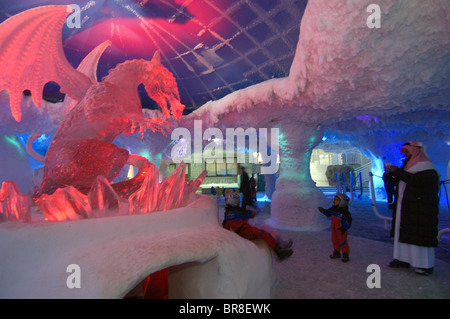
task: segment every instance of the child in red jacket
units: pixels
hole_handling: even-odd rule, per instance
[[[290,239],[287,243],[279,243],[270,233],[253,226],[248,223],[248,220],[256,216],[256,211],[247,210],[240,207],[240,197],[238,193],[231,192],[226,195],[225,200],[225,204],[226,202],[223,224],[224,228],[235,232],[242,237],[250,240],[263,239],[267,244],[275,253],[279,260],[281,261],[291,256],[294,250],[290,249],[292,242]]]
[[[340,252],[341,250],[343,254],[342,262],[348,262],[350,250],[347,239],[347,231],[351,226],[352,222],[352,218],[348,208],[349,199],[346,195],[337,193],[334,198],[333,206],[327,210],[322,207],[318,207],[319,211],[325,215],[331,218],[331,225],[332,241],[334,250],[329,258],[336,259],[341,257]]]

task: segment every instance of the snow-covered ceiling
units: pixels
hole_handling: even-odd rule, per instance
[[[219,99],[230,93],[272,78],[288,77],[290,67],[294,57],[299,36],[299,27],[308,0],[102,0],[62,0],[57,1],[45,0],[22,1],[4,0],[0,2],[0,22],[15,14],[34,7],[48,5],[76,4],[81,9],[70,16],[71,26],[68,22],[64,27],[63,34],[64,49],[69,62],[75,67],[97,45],[108,39],[112,41],[112,46],[106,50],[99,63],[98,74],[99,79],[118,63],[135,58],[151,59],[157,49],[161,54],[162,62],[177,78],[182,103],[186,105],[186,114],[209,101]],[[58,94],[56,85],[49,84],[44,91],[44,98],[53,101],[61,100],[62,96]],[[152,108],[152,104],[141,87],[140,92],[144,107]]]

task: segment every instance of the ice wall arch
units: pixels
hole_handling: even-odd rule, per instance
[[[448,54],[449,39],[446,35],[450,20],[444,8],[448,5],[444,0],[428,3],[416,0],[405,2],[386,0],[377,2],[382,10],[382,29],[373,30],[366,25],[368,1],[347,1],[309,0],[301,23],[299,41],[289,77],[280,79],[272,79],[233,93],[219,100],[209,102],[179,121],[176,125],[185,126],[194,119],[202,119],[204,127],[270,127],[278,125],[292,139],[285,144],[283,152],[288,164],[284,172],[282,163],[280,177],[277,181],[272,199],[272,224],[281,227],[296,228],[321,227],[321,221],[310,223],[316,206],[320,204],[321,199],[310,177],[301,182],[292,175],[295,166],[301,173],[305,168],[293,164],[289,169],[289,162],[301,163],[314,146],[308,144],[308,139],[314,136],[320,140],[320,135],[308,126],[314,123],[323,130],[337,128],[336,123],[346,125],[348,120],[368,115],[393,119],[392,126],[398,117],[414,112],[424,112],[435,111],[441,119],[449,119],[448,102],[450,98],[450,66]],[[342,132],[361,145],[360,149],[369,149],[383,157],[382,148],[370,134],[377,135],[383,128],[365,127],[368,133],[357,136],[361,131],[351,132],[348,128]],[[395,144],[417,135],[404,133],[390,144],[395,150]],[[441,137],[444,141],[450,133],[444,129]],[[312,204],[305,209],[299,209],[303,203]],[[402,125],[408,125],[408,120],[396,121]],[[299,192],[295,195],[291,194],[295,188]],[[438,133],[432,140],[440,138]]]
[[[316,150],[316,156],[311,158],[310,167],[311,175],[317,186],[324,187],[335,186],[334,180],[336,179],[336,173],[341,172],[339,177],[342,181],[342,173],[345,173],[345,182],[349,183],[349,167],[341,170],[340,166],[334,169],[328,167],[331,165],[336,165],[349,166],[355,170],[360,171],[370,169],[366,166],[371,159],[366,156],[365,152],[360,150],[358,145],[353,144],[344,139],[338,140],[332,136],[326,137],[325,135],[321,142],[313,150],[313,156]],[[346,158],[339,158],[338,154],[345,154]],[[354,182],[357,177],[358,173],[354,171]],[[352,157],[348,157],[349,154]]]
[[[330,125],[325,128],[325,136],[331,136],[338,141],[347,141],[362,151],[367,157],[371,158],[373,164],[372,173],[380,174],[384,171],[382,164],[388,162],[401,167],[403,155],[400,152],[400,148],[405,142],[412,141],[418,141],[422,142],[428,155],[440,174],[440,180],[444,181],[449,179],[450,160],[450,128],[448,124],[450,120],[450,112],[446,111],[426,110],[422,111],[406,112],[400,112],[394,116],[386,116],[382,114],[378,116],[370,116],[356,117],[349,119]],[[446,196],[441,192],[441,203],[446,202]],[[375,183],[380,181],[375,178]]]
[[[405,142],[412,141],[419,141],[423,143],[430,158],[437,168],[441,176],[441,181],[450,178],[447,172],[450,155],[450,129],[448,125],[450,118],[450,112],[446,111],[442,112],[433,110],[428,111],[400,112],[394,116],[378,116],[354,118],[346,120],[327,126],[325,134],[329,136],[336,136],[337,139],[344,139],[356,145],[362,150],[367,149],[378,158],[383,159],[396,165],[401,165],[401,160],[403,157],[400,152],[400,148]]]

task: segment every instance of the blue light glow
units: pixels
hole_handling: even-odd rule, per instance
[[[256,199],[258,200],[256,201],[261,202],[271,202],[271,199],[266,196],[268,195],[264,194],[264,196]]]
[[[53,135],[42,134],[40,137],[35,139],[32,144],[33,149],[39,154],[45,157],[46,153],[51,142],[52,136]],[[44,163],[32,157],[28,154],[28,158],[29,160],[30,166],[32,169],[36,169],[44,166]],[[26,146],[29,136],[33,133],[26,133],[24,134],[16,134],[17,137],[23,146],[23,147],[26,151]]]

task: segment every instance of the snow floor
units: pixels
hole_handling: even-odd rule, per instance
[[[436,250],[436,263],[433,274],[429,276],[421,276],[415,273],[414,269],[392,269],[386,265],[392,260],[393,240],[385,226],[385,221],[376,216],[373,210],[371,200],[367,195],[359,199],[355,199],[349,208],[353,218],[353,224],[350,230],[348,239],[351,251],[349,263],[344,263],[339,259],[333,260],[328,257],[332,251],[331,236],[329,228],[322,231],[308,232],[300,232],[281,230],[275,230],[278,235],[285,239],[290,238],[294,241],[293,247],[294,253],[289,259],[282,262],[273,261],[277,279],[273,288],[272,299],[295,299],[299,298],[330,299],[344,298],[348,299],[433,299],[450,298],[450,233],[444,234]],[[265,223],[270,217],[270,203],[258,201],[259,213],[250,223],[256,226],[266,227]],[[374,273],[367,270],[368,266],[373,264],[380,265],[380,288],[368,288],[367,283],[368,277]],[[441,204],[439,230],[450,227],[450,212],[446,204]],[[381,215],[392,216],[386,205],[377,206]],[[224,198],[218,198],[219,210],[219,219],[223,218]],[[258,194],[258,200],[264,195]]]

